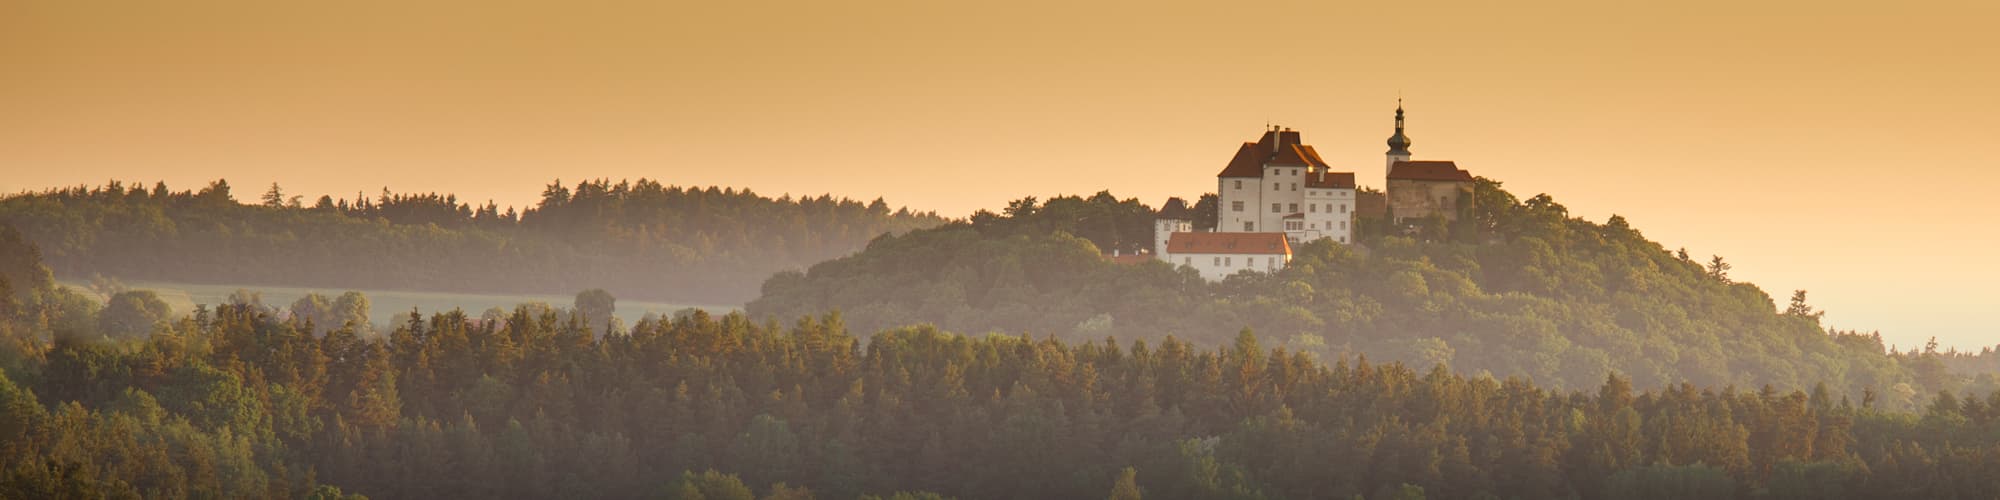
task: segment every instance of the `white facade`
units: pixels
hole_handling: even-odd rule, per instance
[[[1262,177],[1238,178],[1219,178],[1217,216],[1218,221],[1216,232],[1254,232],[1266,230],[1261,224],[1262,220],[1257,208],[1263,205],[1264,195],[1264,183]]]
[[[1328,238],[1340,243],[1349,243],[1352,235],[1356,208],[1355,189],[1351,187],[1312,187],[1307,189],[1304,198],[1306,206],[1303,219],[1304,226],[1294,241],[1311,241],[1322,238]],[[1289,236],[1293,231],[1287,231]]]
[[[1166,260],[1174,265],[1192,267],[1198,271],[1204,279],[1211,281],[1219,281],[1230,275],[1247,270],[1259,272],[1274,272],[1285,267],[1291,258],[1288,254],[1264,254],[1246,253],[1228,254],[1206,253],[1169,254]]]
[[[1170,219],[1155,219],[1155,237],[1154,254],[1162,260],[1168,260],[1168,243],[1172,233],[1193,232],[1193,224],[1192,220]]]
[[[1192,267],[1206,279],[1214,281],[1242,271],[1273,272],[1283,268],[1289,263],[1291,252],[1286,235],[1274,232],[1177,232],[1171,234],[1160,255],[1162,259],[1173,265]]]

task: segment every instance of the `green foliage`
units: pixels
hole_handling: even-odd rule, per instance
[[[1541,390],[1518,378],[1467,377],[1337,356],[1329,366],[1238,329],[1227,349],[1204,350],[1181,340],[1079,343],[1003,335],[965,337],[922,326],[881,332],[865,344],[848,334],[841,315],[802,319],[787,327],[697,311],[603,337],[547,308],[520,307],[498,322],[479,321],[457,311],[414,318],[385,335],[364,337],[345,327],[314,337],[303,322],[234,304],[216,309],[206,322],[173,321],[158,335],[118,342],[60,341],[45,347],[21,377],[0,376],[1,491],[11,495],[293,497],[341,491],[380,497],[611,497],[802,498],[815,491],[846,499],[872,492],[915,491],[972,498],[1072,498],[1145,493],[1149,498],[1399,498],[1726,497],[1747,491],[1779,497],[1989,497],[2000,492],[1991,464],[2000,463],[2000,415],[1992,398],[1960,393],[1935,398],[1922,416],[1830,402],[1831,393],[1674,386],[1653,392],[1611,375],[1589,393]]]
[[[1142,491],[1137,484],[1137,474],[1135,468],[1127,467],[1119,472],[1118,477],[1109,493],[1108,500],[1142,500]]]
[[[173,314],[171,308],[153,292],[144,290],[132,290],[118,293],[110,297],[99,316],[100,332],[115,337],[140,337],[148,334],[164,324]]]
[[[588,320],[596,322],[602,322],[612,319],[616,308],[616,298],[610,293],[602,289],[596,288],[577,293],[574,304],[575,310],[583,315]]]
[[[1685,466],[1659,465],[1623,470],[1608,479],[1603,498],[1614,498],[1640,500],[1724,500],[1735,498],[1737,490],[1736,483],[1725,471],[1699,464]]]
[[[711,469],[698,474],[691,471],[683,472],[681,476],[665,487],[665,500],[757,500],[751,490],[733,474],[724,474]]]

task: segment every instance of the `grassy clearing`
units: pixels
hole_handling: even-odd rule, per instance
[[[559,307],[572,307],[574,295],[511,295],[363,289],[359,291],[368,297],[371,303],[370,318],[377,326],[403,322],[413,307],[426,315],[459,308],[475,316],[489,308],[498,307],[511,311],[518,303],[542,302]],[[179,314],[188,314],[199,304],[213,305],[227,302],[230,295],[240,289],[258,292],[264,304],[283,308],[309,293],[317,292],[331,299],[349,290],[267,286],[258,285],[202,284],[159,282],[130,282],[125,285],[133,289],[154,291]],[[619,299],[615,314],[628,325],[635,323],[645,314],[669,315],[675,311],[691,307],[704,309],[718,313],[740,309],[739,305],[687,304],[635,301]],[[101,301],[105,298],[90,293],[86,281],[59,280],[60,283]]]

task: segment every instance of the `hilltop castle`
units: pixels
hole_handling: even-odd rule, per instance
[[[1326,238],[1346,245],[1353,237],[1359,211],[1383,213],[1399,226],[1435,216],[1453,222],[1471,208],[1473,177],[1450,161],[1412,161],[1409,148],[1412,143],[1405,133],[1405,114],[1400,102],[1396,110],[1394,134],[1387,140],[1385,199],[1375,198],[1380,206],[1364,207],[1352,172],[1336,172],[1296,130],[1275,126],[1265,131],[1258,141],[1244,143],[1217,176],[1216,224],[1211,232],[1195,232],[1193,212],[1180,203],[1168,202],[1155,219],[1155,256],[1170,263],[1194,267],[1213,281],[1245,269],[1273,271],[1290,262],[1290,245]]]

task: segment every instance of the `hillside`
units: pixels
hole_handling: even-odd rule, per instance
[[[1357,246],[1317,242],[1300,245],[1290,266],[1275,274],[1244,273],[1215,284],[1161,262],[1117,266],[1101,256],[1100,248],[1150,240],[1144,235],[1076,237],[1067,232],[1089,210],[1038,211],[1032,198],[1012,205],[1006,213],[875,240],[857,254],[773,277],[746,310],[756,318],[790,318],[834,308],[862,332],[921,322],[963,332],[1008,331],[1083,340],[1105,336],[1156,341],[1170,336],[1202,345],[1221,345],[1246,327],[1291,349],[1329,360],[1353,354],[1426,366],[1444,364],[1463,373],[1526,377],[1555,388],[1589,388],[1617,371],[1644,388],[1677,384],[1804,387],[1823,382],[1846,394],[1879,393],[1887,404],[1909,408],[1935,389],[1961,389],[1962,381],[1940,375],[1925,381],[1887,355],[1877,337],[1824,331],[1803,297],[1785,313],[1756,285],[1732,281],[1720,257],[1706,266],[1648,239],[1618,216],[1601,225],[1570,216],[1548,195],[1521,200],[1484,178],[1475,189],[1478,210],[1461,225],[1434,224],[1412,237],[1362,233]],[[1084,202],[1109,207],[1129,203],[1100,195]],[[1362,220],[1361,228],[1384,227],[1380,221]]]
[[[12,223],[41,247],[47,264],[60,278],[83,279],[99,274],[125,280],[216,284],[566,295],[587,288],[604,288],[626,298],[713,304],[739,303],[755,296],[757,284],[774,272],[851,253],[875,236],[941,224],[937,215],[892,209],[879,199],[871,203],[829,197],[769,198],[744,190],[667,186],[645,179],[634,182],[585,181],[572,186],[551,183],[536,206],[520,211],[468,204],[451,195],[383,193],[373,199],[288,198],[274,186],[256,205],[239,203],[224,180],[197,191],[171,191],[163,184],[149,188],[117,184],[0,197],[0,223]]]

